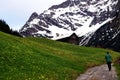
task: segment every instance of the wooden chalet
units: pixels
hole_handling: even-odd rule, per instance
[[[79,45],[79,37],[74,33],[70,34],[65,36],[59,37],[53,40],[57,40],[58,41],[70,43],[75,45]]]

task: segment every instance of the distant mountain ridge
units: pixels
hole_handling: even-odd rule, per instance
[[[54,5],[47,10],[40,14],[38,14],[35,12],[31,15],[29,19],[26,23],[20,30],[20,34],[24,36],[25,37],[29,36],[40,37],[42,36],[43,37],[49,38],[54,40],[55,38],[67,35],[72,33],[76,33],[80,39],[80,45],[86,45],[90,46],[91,44],[91,42],[89,42],[91,39],[96,33],[96,31],[109,22],[114,20],[116,17],[116,13],[120,12],[119,11],[118,7],[117,9],[116,7],[118,3],[118,0],[82,0],[66,0],[66,1],[58,5]]]

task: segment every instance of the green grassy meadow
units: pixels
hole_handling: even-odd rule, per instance
[[[31,38],[33,37],[26,38],[22,38],[14,36],[1,32],[0,33],[0,80],[75,80],[81,73],[85,72],[86,69],[94,66],[103,64],[105,63],[105,59],[104,57],[106,53],[106,51],[109,51],[110,52],[112,56],[114,61],[116,61],[117,58],[120,57],[120,54],[111,50],[107,50],[98,48],[86,47],[82,47],[74,45],[46,39],[42,38]]]

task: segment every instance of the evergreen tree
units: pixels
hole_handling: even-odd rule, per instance
[[[0,20],[0,31],[8,33],[11,33],[11,31],[8,25],[4,20]]]
[[[22,37],[19,33],[20,32],[14,31],[11,29],[10,28],[8,24],[3,20],[0,20],[0,31],[10,34],[17,36]]]

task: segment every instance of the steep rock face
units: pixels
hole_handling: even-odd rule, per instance
[[[53,39],[55,38],[63,35],[63,36],[70,33],[76,33],[79,37],[84,36],[88,36],[88,34],[90,35],[98,29],[102,25],[106,23],[111,20],[116,15],[114,15],[116,11],[115,8],[116,5],[118,1],[116,0],[102,0],[104,1],[98,0],[67,0],[59,5],[55,5],[51,7],[47,10],[46,10],[42,13],[39,16],[37,13],[33,13],[29,20],[26,23],[22,28],[20,31],[21,35],[26,36],[35,36],[33,37],[40,36],[45,37]],[[58,35],[59,33],[59,36]]]
[[[38,15],[35,11],[34,14],[33,12],[29,19],[26,23],[21,29],[20,32],[21,32],[20,35],[22,32],[22,36],[31,36],[32,34],[33,33],[37,31],[38,30],[33,29],[35,28],[30,28],[29,23],[34,20],[34,19],[38,17]]]
[[[55,40],[63,36],[63,37],[72,33],[76,33],[79,38],[80,36],[80,41],[79,45],[94,46],[100,47],[109,48],[119,51],[120,45],[119,41],[120,37],[120,29],[119,25],[120,19],[120,13],[119,15],[120,8],[119,6],[120,2],[117,0],[68,0],[58,5],[54,5],[47,10],[46,10],[42,13],[38,15],[36,12],[34,12],[26,23],[20,30],[20,34],[24,36],[25,37],[29,36],[40,37],[42,36],[43,37],[49,38]]]
[[[104,25],[95,32],[95,33],[91,38],[87,44],[87,46],[91,46],[100,47],[109,48],[120,52],[120,11],[119,13],[120,9],[120,4],[119,6],[120,2],[119,0],[117,7],[116,5],[116,8],[117,10],[115,19]]]

